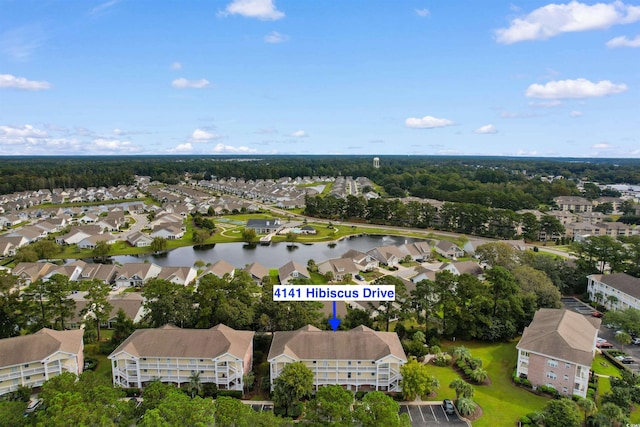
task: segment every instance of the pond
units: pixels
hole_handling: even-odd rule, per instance
[[[292,260],[306,266],[308,259],[313,259],[318,263],[333,258],[338,258],[347,251],[353,249],[366,252],[375,247],[391,245],[400,245],[417,241],[418,239],[395,236],[364,235],[345,238],[340,241],[308,244],[296,243],[292,248],[290,243],[273,243],[267,247],[259,245],[250,247],[243,243],[219,243],[212,247],[203,248],[185,247],[172,250],[165,254],[158,256],[152,254],[117,256],[112,257],[114,261],[122,264],[149,261],[161,266],[193,266],[196,261],[200,260],[206,263],[213,263],[219,260],[224,260],[237,268],[243,268],[248,264],[257,262],[269,268],[278,268]]]

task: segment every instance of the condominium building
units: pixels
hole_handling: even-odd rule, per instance
[[[518,351],[517,375],[522,378],[527,378],[534,387],[545,385],[555,388],[562,395],[578,395],[582,397],[586,397],[588,386],[589,373],[595,353],[597,334],[601,319],[589,317],[564,309],[553,309],[543,308],[536,312],[530,325],[525,328],[521,339],[516,347]]]
[[[83,351],[83,330],[58,331],[44,328],[34,334],[3,339],[0,340],[0,396],[17,390],[19,386],[30,387],[39,387],[47,380],[64,372],[70,372],[77,375],[81,374],[84,366]]]
[[[588,281],[587,290],[590,300],[594,301],[605,306],[608,310],[616,310],[630,308],[640,309],[640,279],[634,277],[624,273],[615,273],[613,274],[595,274],[587,276]]]
[[[156,329],[138,329],[109,355],[112,365],[113,384],[117,386],[142,388],[153,380],[179,385],[188,382],[193,375],[197,374],[201,383],[215,383],[219,389],[232,390],[243,390],[243,376],[250,372],[252,364],[253,342],[254,331],[238,331],[221,324],[209,329],[182,329],[168,324]]]
[[[401,391],[401,380],[400,367],[408,361],[397,334],[390,332],[378,332],[364,326],[360,326],[349,331],[323,331],[309,325],[295,331],[275,332],[268,357],[270,367],[272,388],[276,379],[288,363],[300,361],[313,371],[315,388],[325,385],[340,385],[350,390],[374,390],[396,392]]]

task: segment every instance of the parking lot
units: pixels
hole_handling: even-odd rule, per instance
[[[471,426],[467,421],[463,420],[456,415],[447,415],[444,411],[440,403],[429,402],[431,403],[411,404],[401,404],[400,409],[400,413],[406,413],[409,415],[412,427],[430,427],[447,425],[454,426]]]

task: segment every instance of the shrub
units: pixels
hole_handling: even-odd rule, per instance
[[[437,345],[432,345],[434,346],[430,346],[429,349],[430,354],[438,354],[442,352],[441,347]]]
[[[593,389],[588,389],[587,392],[587,398],[594,400],[595,394],[595,390]]]
[[[436,366],[440,366],[443,367],[449,365],[451,362],[452,358],[449,354],[440,352],[440,353],[435,354],[437,355],[433,358],[433,362]]]
[[[527,416],[526,415],[522,417],[521,416],[520,423],[523,425],[528,425],[532,424],[532,423],[531,419]]]
[[[522,385],[529,388],[532,388],[532,384],[531,381],[525,378],[525,379],[522,380]]]
[[[469,357],[471,358],[467,359],[468,366],[473,370],[475,370],[481,367],[482,367],[482,361],[480,358],[474,357]]]
[[[224,397],[222,396],[231,397],[237,399],[241,399],[242,397],[243,392],[239,390],[220,390],[216,393],[218,397]]]
[[[522,384],[522,380],[518,377],[517,376],[513,378],[514,383],[517,385],[521,385]]]
[[[363,399],[364,397],[368,392],[364,391],[359,391],[355,393],[355,399],[359,401]]]

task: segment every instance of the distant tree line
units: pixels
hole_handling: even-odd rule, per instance
[[[445,201],[473,203],[498,208],[515,210],[536,207],[541,203],[551,203],[554,196],[580,194],[574,182],[580,179],[605,183],[640,183],[639,161],[632,159],[601,160],[593,159],[579,161],[526,158],[395,156],[382,156],[380,168],[373,168],[370,156],[261,156],[257,157],[199,156],[104,156],[96,157],[0,157],[0,194],[41,189],[107,186],[133,183],[135,175],[149,176],[154,180],[173,185],[185,179],[186,173],[194,180],[233,177],[248,179],[276,179],[284,177],[321,176],[366,176],[379,185],[384,193],[392,197],[414,196]],[[529,178],[533,175],[564,177],[550,182]]]

